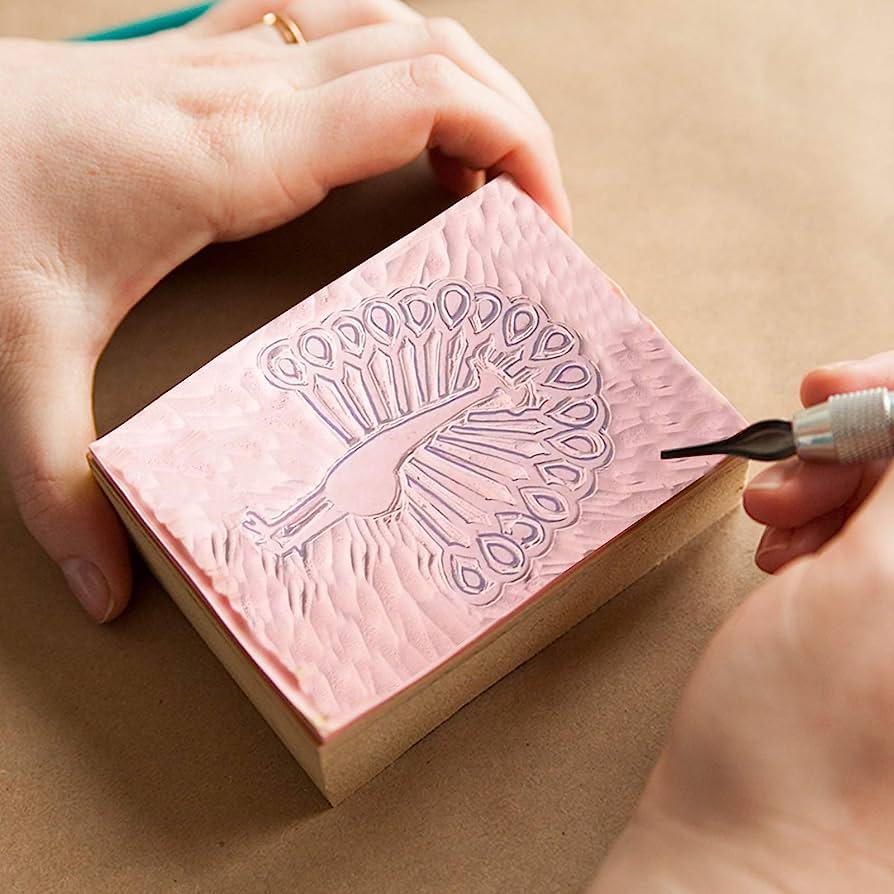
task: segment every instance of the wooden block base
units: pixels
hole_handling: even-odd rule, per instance
[[[493,632],[481,638],[422,679],[324,742],[319,740],[241,648],[140,523],[127,502],[94,462],[90,462],[98,481],[122,518],[142,555],[161,584],[333,806],[383,770],[400,755],[455,712],[687,543],[737,504],[744,485],[746,463],[730,458],[562,576],[546,591]]]

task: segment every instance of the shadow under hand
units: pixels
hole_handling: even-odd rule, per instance
[[[95,409],[99,434],[116,426],[230,346],[444,210],[454,199],[434,181],[422,160],[389,175],[333,191],[321,205],[286,226],[254,239],[211,246],[181,266],[131,311],[112,338],[98,366],[95,389]]]

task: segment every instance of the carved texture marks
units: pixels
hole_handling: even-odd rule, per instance
[[[596,489],[596,470],[610,463],[613,448],[606,432],[609,416],[594,363],[582,355],[579,334],[548,318],[539,304],[521,295],[510,299],[493,286],[477,286],[455,279],[398,289],[387,297],[367,299],[351,312],[340,312],[263,348],[258,365],[271,385],[299,395],[345,448],[316,487],[270,520],[250,509],[243,524],[259,545],[282,557],[305,556],[312,541],[347,517],[411,520],[439,560],[445,586],[473,604],[486,605],[499,600],[504,584],[526,579],[534,559],[549,552],[556,530],[575,524],[583,501]]]
[[[208,603],[270,679],[325,738],[450,658],[572,566],[714,467],[712,457],[662,464],[657,451],[667,443],[714,439],[740,425],[739,416],[630,304],[536,205],[507,179],[499,178],[235,346],[93,446],[94,456]]]

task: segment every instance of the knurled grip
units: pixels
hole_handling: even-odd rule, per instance
[[[840,463],[857,463],[894,456],[894,403],[891,392],[883,387],[830,396],[828,404],[833,442]]]

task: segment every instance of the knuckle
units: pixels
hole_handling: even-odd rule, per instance
[[[436,53],[430,53],[410,60],[407,66],[407,73],[410,86],[417,91],[424,93],[440,92],[449,87],[455,77],[456,67],[446,56]]]
[[[464,27],[457,20],[447,17],[434,17],[425,20],[424,26],[428,35],[429,41],[436,51],[455,51],[470,42],[470,36]]]
[[[234,143],[238,138],[237,129],[233,126],[231,116],[225,111],[217,107],[210,97],[190,98],[179,104],[179,108],[189,120],[187,140],[190,146],[208,165],[207,172],[210,177],[216,178],[222,167],[227,172],[231,166],[235,154]]]
[[[176,100],[177,110],[188,120],[188,128],[193,142],[212,161],[216,171],[221,165],[228,169],[242,153],[245,142],[256,135],[259,123],[269,103],[269,91],[249,84],[235,91],[228,83],[214,86],[200,85],[181,94]]]
[[[182,68],[205,69],[218,69],[239,68],[252,63],[262,62],[269,58],[266,45],[238,32],[232,35],[200,40],[192,40],[175,54],[175,60]]]
[[[244,84],[225,77],[213,88],[198,82],[178,96],[178,111],[186,121],[186,139],[193,154],[198,160],[196,182],[203,197],[201,204],[215,238],[254,229],[253,220],[279,219],[292,209],[301,208],[301,200],[319,187],[309,175],[297,185],[281,172],[285,165],[277,136],[288,122],[306,110],[300,98],[301,92],[285,73],[272,72],[266,76],[259,76]]]

